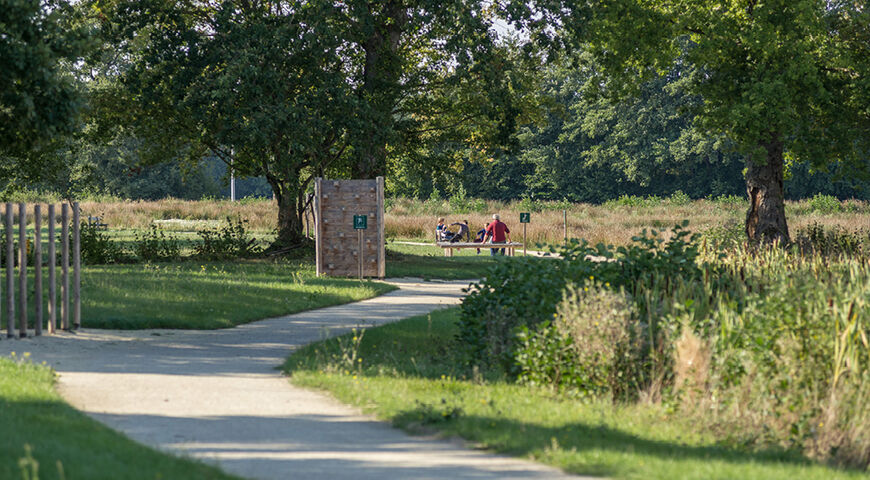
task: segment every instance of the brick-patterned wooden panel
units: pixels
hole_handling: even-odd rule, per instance
[[[315,182],[315,208],[317,240],[317,275],[346,276],[352,277],[359,275],[359,254],[363,255],[363,276],[383,278],[385,273],[384,227],[384,185],[383,176],[373,180],[331,180],[318,178]],[[364,239],[360,250],[359,231],[353,228],[353,219],[355,215],[367,215],[368,219],[367,229],[361,231]]]

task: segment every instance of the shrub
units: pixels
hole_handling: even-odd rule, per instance
[[[149,230],[141,234],[137,232],[134,243],[134,251],[140,260],[148,261],[171,260],[176,259],[180,257],[180,246],[177,238],[173,236],[168,236],[161,230],[152,224]]]
[[[808,202],[810,209],[816,212],[825,214],[843,212],[843,206],[839,200],[834,196],[817,193],[815,196],[808,200]]]
[[[587,395],[609,395],[614,398],[624,398],[637,392],[636,376],[632,373],[638,363],[640,335],[633,304],[624,293],[618,293],[595,282],[590,282],[587,287],[567,286],[564,298],[560,303],[554,316],[554,321],[541,324],[534,335],[525,327],[518,337],[521,346],[517,349],[516,360],[521,370],[518,381],[529,384],[547,385],[559,390],[568,390]]]
[[[705,271],[695,262],[698,252],[695,240],[684,228],[687,222],[673,228],[669,240],[665,241],[660,231],[643,231],[642,235],[634,237],[632,245],[616,248],[601,244],[592,249],[586,242],[572,241],[558,250],[550,249],[559,257],[543,259],[524,257],[499,262],[488,271],[484,282],[472,286],[469,295],[463,300],[458,341],[471,365],[494,368],[510,374],[516,374],[513,353],[517,334],[523,326],[533,330],[537,325],[552,318],[568,284],[581,285],[589,280],[595,280],[632,291],[654,283],[663,285],[658,295],[669,293],[676,284],[671,278],[698,279]],[[639,311],[651,315],[650,308],[645,306]],[[656,323],[650,323],[652,331],[660,328]],[[649,322],[658,322],[657,317],[650,316]]]
[[[118,263],[127,260],[122,247],[110,239],[107,234],[100,230],[98,226],[85,222],[81,222],[80,227],[80,244],[82,261],[87,264],[105,264]],[[72,226],[70,226],[70,232],[72,232]]]
[[[681,206],[688,205],[692,203],[692,199],[686,194],[680,190],[677,190],[670,195],[667,199],[667,203],[671,205],[677,206]]]
[[[200,238],[200,243],[195,246],[195,254],[205,259],[216,260],[250,257],[260,252],[261,248],[255,239],[251,237],[245,226],[247,221],[238,218],[234,220],[226,216],[226,223],[219,228],[202,230],[197,232]]]

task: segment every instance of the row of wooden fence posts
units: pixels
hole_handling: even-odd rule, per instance
[[[18,235],[18,337],[27,337],[28,325],[28,286],[27,263],[28,259],[27,236],[27,212],[25,203],[18,203],[19,230]],[[15,337],[15,267],[16,263],[14,241],[14,203],[5,203],[6,275],[5,297],[7,334],[9,338]],[[70,224],[70,206],[65,202],[61,207],[61,282],[60,329],[70,330]],[[33,256],[34,260],[34,334],[38,336],[43,333],[42,220],[41,205],[37,204],[34,208]],[[48,287],[48,334],[54,333],[58,327],[56,279],[56,227],[55,205],[50,204],[47,211],[48,225],[47,253]],[[80,206],[76,201],[72,204],[73,268],[72,291],[72,327],[77,330],[81,325],[81,257]]]

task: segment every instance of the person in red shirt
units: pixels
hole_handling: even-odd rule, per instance
[[[491,243],[496,244],[508,242],[511,242],[510,231],[506,224],[500,221],[498,213],[492,215],[493,220],[486,228],[486,232],[483,241],[484,244],[491,237]],[[498,254],[504,255],[505,251],[505,248],[491,248],[491,256],[494,256]]]

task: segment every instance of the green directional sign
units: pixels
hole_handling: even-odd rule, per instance
[[[354,229],[358,230],[362,230],[367,229],[367,215],[354,215]]]
[[[520,213],[520,223],[530,223],[530,213],[528,212],[524,212]]]

